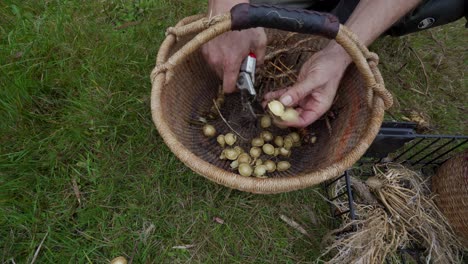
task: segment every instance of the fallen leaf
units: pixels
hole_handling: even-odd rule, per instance
[[[140,24],[140,22],[138,21],[129,21],[131,22],[127,22],[119,26],[115,27],[115,30],[119,30],[126,29],[126,28]]]
[[[430,130],[430,124],[428,115],[422,112],[414,111],[416,110],[411,110],[407,117],[403,117],[404,120],[408,121],[408,120],[417,124],[417,130],[423,132],[429,130]]]
[[[284,215],[281,214],[280,217],[280,219],[287,223],[290,226],[299,232],[304,235],[308,235],[308,232],[299,224],[293,220]]]
[[[214,217],[213,220],[214,221],[217,223],[222,224],[224,224],[224,220],[218,217]]]
[[[87,168],[88,166],[88,164],[87,163],[83,161],[80,161],[75,164],[77,167],[83,168]]]
[[[76,197],[78,201],[79,205],[81,205],[81,194],[79,188],[79,187],[75,178],[73,178],[72,181],[73,190]]]
[[[318,222],[318,218],[314,209],[308,206],[306,206],[305,209],[308,213],[310,220],[313,225],[318,225],[319,221]]]
[[[148,237],[153,233],[155,229],[155,225],[151,223],[145,223],[144,225],[144,229],[142,233],[141,232],[141,237],[144,243],[146,243]]]
[[[189,249],[195,247],[195,245],[193,244],[189,244],[187,245],[173,246],[172,249]]]
[[[22,58],[24,53],[20,51],[18,52],[17,52],[13,55],[13,59],[18,59]]]

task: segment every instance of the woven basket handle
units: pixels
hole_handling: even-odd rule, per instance
[[[232,23],[231,30],[241,30],[256,27],[260,27],[271,28],[294,32],[318,35],[331,39],[334,39],[338,33],[340,24],[338,19],[334,15],[301,9],[291,9],[269,5],[256,5],[244,3],[234,6],[231,10],[231,19]]]
[[[161,45],[156,61],[156,65],[151,74],[151,81],[155,82],[157,75],[165,79],[160,81],[166,83],[172,78],[175,66],[183,62],[186,57],[197,50],[204,44],[214,38],[230,30],[238,30],[260,26],[317,35],[336,40],[348,53],[366,82],[368,89],[367,99],[369,107],[373,107],[375,97],[383,100],[385,109],[389,108],[393,103],[392,95],[385,89],[383,79],[377,67],[378,61],[378,55],[371,52],[360,42],[355,34],[339,23],[337,18],[330,14],[298,9],[289,9],[265,5],[238,4],[232,8],[231,12],[212,17],[204,17],[196,16],[185,19],[175,26],[167,29],[167,37]],[[192,34],[196,34],[191,40],[169,57],[170,52],[178,38],[186,36]]]

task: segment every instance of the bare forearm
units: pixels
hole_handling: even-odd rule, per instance
[[[249,0],[209,0],[208,3],[208,14],[216,14],[229,11],[234,5],[241,3],[249,3]]]
[[[356,34],[365,46],[369,45],[392,25],[417,5],[422,0],[361,0],[349,19],[345,24],[349,28]]]
[[[398,20],[405,15],[417,5],[421,0],[361,0],[348,20],[345,24],[349,29],[357,35],[359,39],[364,45],[368,46]],[[341,54],[342,61],[342,65],[346,66],[352,61],[351,58],[343,48],[334,41],[332,41],[325,49],[329,52]]]

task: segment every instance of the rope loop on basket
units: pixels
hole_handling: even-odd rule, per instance
[[[161,64],[163,65],[159,65],[154,68],[151,73],[150,77],[152,82],[154,82],[155,78],[161,73],[166,74],[167,70],[168,70],[165,64]]]
[[[220,15],[219,15],[212,17],[208,17],[210,18],[203,17],[195,21],[185,24],[167,28],[166,32],[165,33],[166,37],[170,35],[172,35],[176,37],[176,39],[190,34],[197,33],[209,28],[214,25],[218,23],[226,20],[227,16],[224,14]]]
[[[373,96],[378,96],[383,100],[384,104],[386,110],[390,108],[393,104],[393,101],[392,96],[389,91],[385,89],[384,85],[381,83],[376,83],[372,85],[371,84],[370,88],[373,92]],[[373,100],[373,97],[372,99],[369,100]]]
[[[185,21],[187,24],[179,22],[176,26],[167,31],[168,35],[161,45],[157,58],[156,66],[152,73],[151,79],[164,70],[166,74],[165,83],[169,82],[174,75],[173,69],[182,62],[188,55],[195,51],[208,41],[231,29],[231,20],[230,13],[220,15],[210,18],[201,18],[195,21]],[[176,42],[178,37],[188,35],[186,34],[197,33],[194,37],[178,50],[169,57],[170,51]]]
[[[369,107],[373,107],[375,96],[380,97],[384,103],[385,110],[389,108],[393,105],[393,98],[390,92],[385,87],[383,79],[378,68],[379,56],[375,53],[368,50],[366,46],[359,41],[357,36],[346,27],[342,25],[337,36],[337,40],[348,52],[353,59],[353,60],[360,70],[361,74],[367,79],[368,85],[367,100]],[[370,69],[371,76],[365,73],[369,71],[365,69]]]
[[[225,15],[218,15],[216,16],[215,16],[203,19],[202,22],[203,23],[205,28],[207,28],[213,25],[222,21],[226,18]]]
[[[369,65],[374,64],[376,66],[378,65],[379,61],[379,57],[376,53],[368,51],[363,55],[365,55],[367,62],[368,60]]]
[[[392,96],[389,91],[385,87],[380,72],[377,66],[379,62],[379,57],[375,52],[371,52],[366,49],[365,56],[370,68],[371,68],[372,72],[375,76],[376,82],[369,87],[372,91],[368,99],[370,104],[372,104],[374,95],[378,95],[384,102],[384,105],[386,110],[390,108],[393,104],[393,100]]]

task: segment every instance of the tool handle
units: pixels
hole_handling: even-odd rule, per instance
[[[318,35],[331,39],[335,38],[339,30],[339,21],[335,16],[328,13],[324,13],[300,9],[291,9],[269,5],[258,5],[243,3],[235,6],[231,9],[232,30],[239,30],[257,27],[273,28],[283,30]]]

